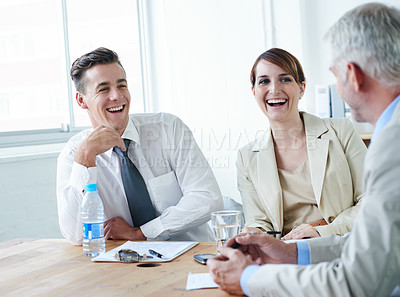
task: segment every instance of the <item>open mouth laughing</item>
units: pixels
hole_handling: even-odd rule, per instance
[[[112,113],[121,112],[124,110],[125,106],[126,105],[123,105],[115,107],[107,108],[107,111]]]
[[[270,106],[272,107],[284,105],[287,101],[287,99],[268,99],[270,100],[266,100],[266,103]]]

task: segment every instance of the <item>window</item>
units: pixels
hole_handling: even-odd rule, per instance
[[[57,20],[57,7],[56,2],[51,0],[43,1],[13,1],[1,1],[0,8],[0,43],[1,70],[0,75],[0,132],[10,131],[59,128],[63,120],[62,108],[61,104],[66,98],[65,78],[62,72],[64,55],[62,36],[62,23]]]
[[[144,111],[142,88],[142,83],[138,21],[136,1],[128,0],[119,0],[114,2],[107,0],[92,0],[88,1],[74,0],[67,0],[68,29],[69,35],[69,45],[71,62],[83,54],[101,46],[104,46],[117,52],[127,73],[128,85],[132,96],[131,111],[135,113]],[[78,104],[73,104],[74,112],[77,126],[88,125],[90,124],[85,111],[79,108]],[[73,92],[75,95],[75,88]]]
[[[1,0],[0,5],[0,83],[0,137],[13,135],[22,140],[25,134],[31,135],[47,132],[59,133],[79,130],[91,124],[85,111],[79,108],[75,101],[75,90],[69,75],[71,63],[79,56],[101,46],[109,48],[117,52],[127,73],[128,83],[132,95],[131,112],[144,112],[137,5],[136,1],[124,0],[113,2],[106,0]]]

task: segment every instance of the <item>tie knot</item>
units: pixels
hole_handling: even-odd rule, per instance
[[[117,146],[116,146],[112,149],[122,158],[126,157],[127,155],[128,148],[130,143],[130,140],[128,139],[123,139],[124,142],[126,147],[126,151],[124,153],[121,148]]]
[[[121,148],[117,146],[116,146],[112,149],[122,158],[124,158],[126,153],[127,152],[123,152]]]
[[[128,139],[123,139],[124,143],[126,147],[126,151],[127,151],[130,144],[130,140]]]

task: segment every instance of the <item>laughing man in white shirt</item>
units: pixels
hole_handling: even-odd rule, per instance
[[[73,244],[81,244],[82,238],[80,211],[85,185],[89,183],[97,183],[99,194],[104,204],[105,220],[104,227],[105,237],[109,239],[144,240],[148,239],[209,241],[214,238],[207,224],[211,212],[222,209],[223,205],[220,191],[211,169],[187,126],[177,117],[167,113],[144,114],[136,114],[129,116],[129,108],[131,99],[127,84],[125,71],[116,53],[105,48],[99,48],[77,59],[72,65],[71,76],[77,89],[76,100],[80,107],[87,110],[93,129],[83,131],[71,138],[59,156],[57,170],[57,197],[60,229],[65,238]],[[128,156],[144,179],[156,217],[141,226],[134,226],[124,188],[121,175],[121,159],[113,149],[116,146],[126,150],[123,139],[129,139]]]

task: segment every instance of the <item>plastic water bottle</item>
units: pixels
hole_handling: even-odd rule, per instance
[[[83,248],[84,255],[93,257],[97,256],[105,251],[104,226],[104,209],[102,201],[100,197],[97,192],[97,184],[87,184],[85,188],[86,192],[83,201],[81,211],[81,217],[83,232],[83,240],[82,242]]]

